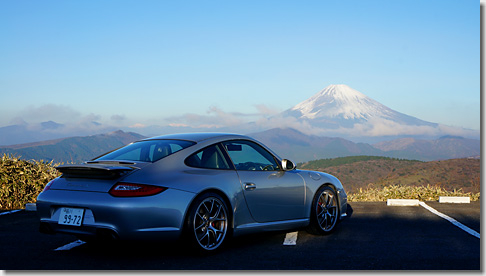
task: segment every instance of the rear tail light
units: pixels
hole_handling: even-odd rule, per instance
[[[52,184],[57,178],[53,180],[52,180],[49,182],[47,184],[44,188],[42,192],[44,192],[50,189],[50,188]]]
[[[110,189],[109,194],[116,197],[131,197],[148,196],[158,194],[168,189],[163,187],[148,185],[141,184],[127,183],[120,182],[115,185]]]

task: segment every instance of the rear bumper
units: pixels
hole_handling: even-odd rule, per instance
[[[80,236],[99,236],[124,240],[168,240],[177,239],[180,235],[183,226],[186,209],[196,194],[173,189],[169,189],[159,194],[145,197],[117,198],[106,193],[59,190],[51,190],[40,194],[37,200],[37,212],[41,222],[40,231],[44,233],[65,233]],[[78,226],[63,225],[58,223],[61,207],[83,208],[85,210],[82,225]]]

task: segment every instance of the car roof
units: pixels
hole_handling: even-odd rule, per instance
[[[199,142],[206,140],[213,139],[219,139],[244,138],[248,139],[249,137],[244,135],[228,133],[220,133],[206,132],[203,132],[199,133],[183,133],[163,135],[149,138],[143,140],[154,140],[165,139],[182,140],[186,140],[190,141]]]

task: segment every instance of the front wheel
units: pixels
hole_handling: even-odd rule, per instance
[[[223,199],[218,194],[212,193],[208,193],[197,198],[191,207],[186,222],[186,238],[189,238],[188,242],[200,252],[207,253],[214,251],[220,248],[224,242],[228,233],[229,218],[227,205]]]
[[[307,229],[309,233],[316,234],[327,234],[331,233],[334,229],[336,225],[339,218],[339,213],[338,202],[337,198],[336,193],[332,187],[327,186],[323,186],[317,192],[312,204],[311,209],[311,214],[310,223]]]

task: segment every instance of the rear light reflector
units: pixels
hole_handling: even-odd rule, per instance
[[[148,196],[157,194],[163,192],[168,188],[163,187],[148,185],[141,184],[127,183],[120,182],[115,185],[110,189],[109,194],[116,197],[131,197]]]

